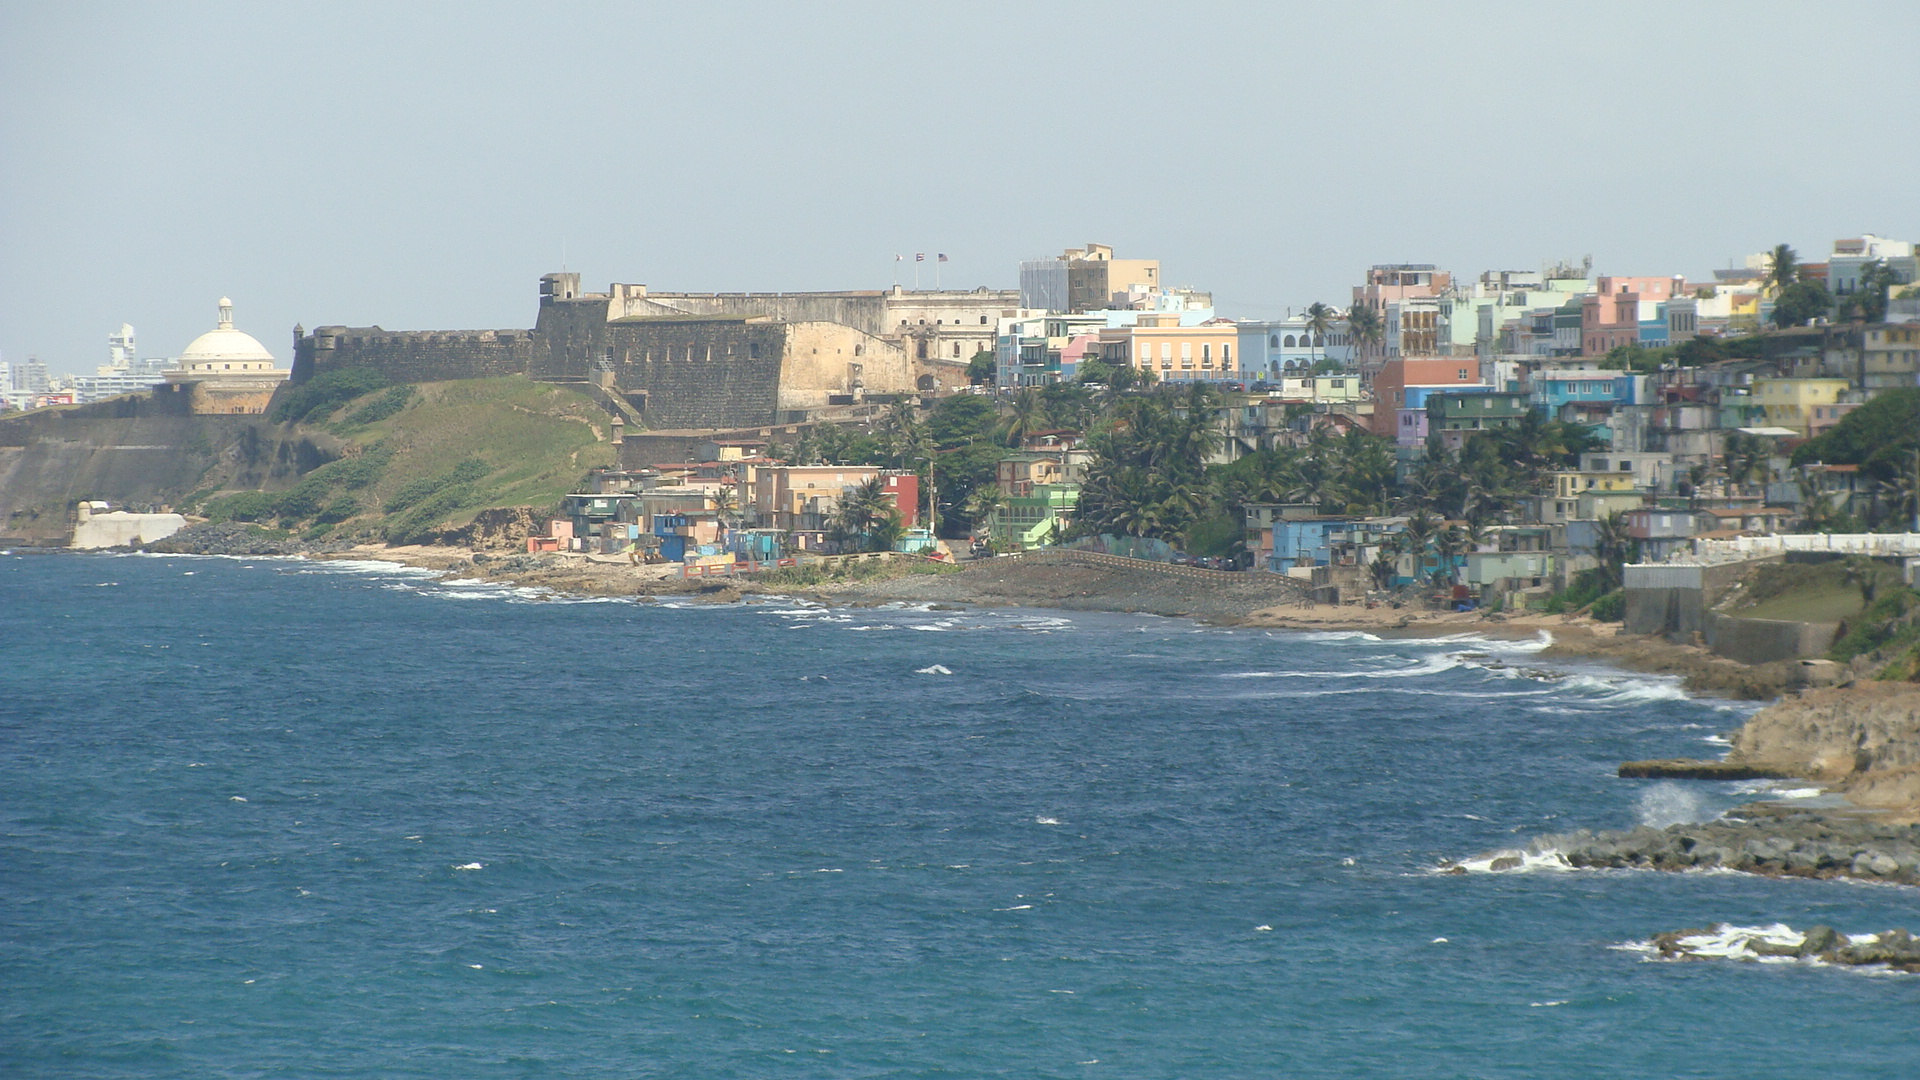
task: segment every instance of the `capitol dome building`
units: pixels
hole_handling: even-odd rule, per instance
[[[172,388],[193,393],[193,413],[263,413],[275,390],[288,378],[290,370],[277,367],[275,359],[257,339],[233,326],[232,301],[224,296],[220,300],[217,327],[197,337],[179,357],[178,366],[163,373]]]

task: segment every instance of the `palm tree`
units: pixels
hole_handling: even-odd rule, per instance
[[[1347,312],[1349,335],[1353,342],[1357,357],[1365,354],[1367,347],[1378,343],[1383,338],[1383,329],[1379,313],[1366,304],[1355,304]]]
[[[983,524],[987,526],[986,533],[992,539],[991,523],[995,512],[1006,507],[1006,498],[1000,490],[997,484],[977,486],[970,494],[964,505],[963,509],[978,531]]]
[[[844,535],[866,546],[875,540],[876,525],[894,515],[893,498],[885,491],[885,479],[877,475],[868,480],[852,486],[844,491],[837,506],[836,523]]]
[[[1335,310],[1322,302],[1316,301],[1308,306],[1305,312],[1306,320],[1306,328],[1310,336],[1310,348],[1317,348],[1323,344],[1325,337],[1331,330],[1336,314]],[[1310,350],[1310,358],[1318,365],[1314,353]]]
[[[1028,386],[1016,392],[1011,401],[1008,416],[1004,423],[1004,435],[1007,446],[1018,447],[1031,432],[1041,430],[1046,421],[1046,406],[1040,390]]]
[[[1616,511],[1596,523],[1595,538],[1595,552],[1600,564],[1599,569],[1602,582],[1609,592],[1620,587],[1622,579],[1622,568],[1634,542],[1627,531],[1626,515],[1624,511]]]
[[[1799,266],[1796,252],[1787,243],[1780,243],[1769,254],[1769,266],[1764,282],[1775,297],[1799,280]]]
[[[717,520],[723,530],[730,529],[739,508],[738,493],[732,478],[728,477],[727,482],[712,490],[709,496],[713,504]]]

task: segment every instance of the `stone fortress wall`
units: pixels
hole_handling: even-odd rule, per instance
[[[892,395],[953,390],[965,384],[965,364],[978,348],[990,348],[999,315],[1018,304],[1018,292],[979,289],[968,291],[859,291],[828,293],[652,293],[643,285],[613,283],[605,293],[582,292],[577,272],[542,276],[536,325],[530,330],[398,331],[330,325],[296,333],[292,382],[297,385],[328,371],[370,367],[399,383],[524,374],[543,381],[588,382],[609,374],[620,392],[645,401],[647,424],[654,428],[735,427],[798,421],[802,412],[845,403],[856,395]]]
[[[291,383],[299,384],[328,371],[358,367],[375,368],[395,382],[429,382],[528,373],[532,357],[532,332],[524,330],[426,331],[389,331],[379,327],[321,326],[308,335],[296,330]]]

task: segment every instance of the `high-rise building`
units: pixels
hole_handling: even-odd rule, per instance
[[[109,363],[98,368],[98,374],[104,376],[127,373],[132,370],[136,355],[134,328],[129,324],[123,323],[118,332],[109,336]]]
[[[50,388],[50,379],[49,370],[45,362],[30,356],[15,375],[15,389],[35,394],[46,393]]]

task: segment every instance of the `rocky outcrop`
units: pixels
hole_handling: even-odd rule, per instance
[[[527,538],[543,531],[532,507],[521,506],[486,509],[478,512],[470,523],[435,534],[430,542],[450,546],[495,551],[524,550]]]
[[[1920,973],[1920,943],[1906,929],[1893,929],[1876,933],[1847,935],[1825,925],[1815,925],[1800,933],[1784,925],[1749,928],[1717,923],[1714,927],[1679,930],[1658,934],[1648,941],[1628,947],[1663,960],[1729,959],[1746,961],[1781,960],[1804,960],[1844,966],[1882,966],[1911,973]]]
[[[1705,823],[1598,832],[1584,830],[1540,837],[1529,846],[1529,856],[1514,866],[1537,864],[1542,856],[1556,857],[1572,868],[1729,869],[1765,875],[1816,878],[1854,878],[1909,885],[1920,884],[1920,826],[1900,823],[1876,815],[1813,811],[1763,804],[1739,808],[1722,819]]]
[[[1659,759],[1627,762],[1619,766],[1618,775],[1623,778],[1657,778],[1680,779],[1737,780],[1793,778],[1799,773],[1724,761],[1709,761],[1693,759]]]
[[[1817,779],[1840,781],[1858,778],[1871,773],[1920,767],[1920,686],[1904,683],[1862,682],[1846,687],[1812,690],[1783,700],[1753,715],[1734,737],[1727,762],[1786,771]]]
[[[312,543],[282,535],[278,536],[258,526],[234,522],[216,524],[204,523],[189,526],[164,539],[145,545],[144,550],[155,553],[242,556],[300,555],[346,551],[351,545],[341,544]]]

